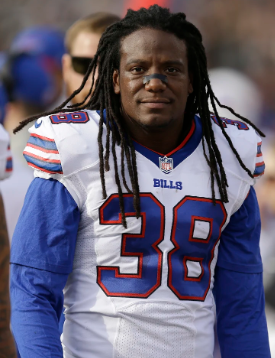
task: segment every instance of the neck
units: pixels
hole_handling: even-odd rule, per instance
[[[152,128],[144,127],[138,124],[134,120],[129,119],[126,121],[128,129],[132,138],[133,139],[142,145],[154,151],[165,155],[169,153],[179,146],[188,134],[190,130],[191,126],[191,120],[185,120],[181,121],[180,125],[170,125],[166,127],[162,128]]]

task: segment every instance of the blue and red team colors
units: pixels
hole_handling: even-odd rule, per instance
[[[98,133],[99,114],[95,111],[83,111],[40,118],[30,130],[30,138],[24,151],[25,158],[34,171],[35,178],[28,191],[23,209],[13,238],[11,260],[11,293],[13,304],[12,327],[21,358],[47,356],[73,358],[148,358],[157,357],[212,358],[214,348],[214,323],[217,318],[217,330],[223,358],[270,358],[263,297],[262,266],[259,248],[260,220],[258,205],[253,185],[256,179],[265,172],[261,148],[261,139],[251,127],[239,121],[223,119],[224,127],[247,168],[255,175],[253,179],[242,169],[213,117],[212,124],[228,180],[229,203],[223,203],[219,198],[219,192],[216,186],[216,206],[211,200],[210,171],[203,153],[201,119],[195,115],[189,134],[178,148],[166,155],[155,152],[135,142],[140,193],[141,217],[136,218],[132,194],[125,192],[123,196],[127,225],[127,229],[123,227],[114,172],[114,162],[110,163],[110,171],[105,173],[107,199],[102,198],[97,137]],[[58,322],[63,308],[63,294],[66,318],[61,343],[58,328]],[[116,146],[117,157],[120,164],[120,147]],[[130,180],[126,173],[126,180],[130,187]]]

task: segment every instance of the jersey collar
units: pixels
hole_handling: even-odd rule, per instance
[[[192,122],[192,124],[189,132],[181,144],[176,148],[172,151],[166,154],[159,153],[152,150],[146,147],[135,141],[133,141],[134,146],[135,150],[150,160],[159,167],[160,158],[164,158],[165,157],[173,159],[173,168],[177,167],[180,163],[193,153],[199,144],[201,140],[202,136],[202,130],[201,121],[199,117],[195,116]]]
[[[173,168],[177,167],[180,163],[193,153],[199,144],[202,138],[202,126],[201,121],[199,117],[195,115],[189,132],[181,144],[176,148],[172,151],[165,155],[161,153],[156,152],[148,148],[133,140],[133,144],[135,148],[135,150],[151,161],[159,167],[160,158],[164,158],[165,157],[173,159]],[[103,114],[104,118],[104,122],[106,123],[106,111],[104,108]],[[100,116],[100,111],[96,111]]]

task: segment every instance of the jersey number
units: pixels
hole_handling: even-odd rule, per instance
[[[214,256],[215,247],[220,237],[222,227],[226,220],[226,212],[222,202],[218,200],[215,206],[210,199],[187,196],[174,207],[173,212],[174,216],[171,235],[171,240],[175,247],[168,254],[168,286],[180,300],[193,300],[204,301],[210,286],[211,274],[210,266]],[[121,256],[127,256],[138,257],[138,269],[137,274],[122,274],[118,266],[97,266],[97,282],[108,296],[146,298],[151,294],[161,285],[162,263],[162,253],[158,246],[164,238],[165,209],[163,205],[150,193],[140,193],[141,205],[141,232],[138,234],[122,233]],[[112,194],[99,210],[101,225],[122,225],[118,194]],[[129,194],[124,194],[125,215],[135,217],[135,212],[133,204],[133,196]]]
[[[77,124],[81,123],[85,123],[89,121],[89,117],[86,112],[75,112],[71,113],[62,113],[55,115],[51,115],[50,117],[52,124],[69,123],[73,123]]]

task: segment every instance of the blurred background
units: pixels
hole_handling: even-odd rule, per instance
[[[201,31],[208,59],[210,77],[214,91],[222,103],[230,106],[259,126],[266,136],[263,142],[263,153],[266,164],[266,173],[256,186],[262,218],[262,227],[261,248],[265,272],[264,278],[267,306],[267,315],[272,353],[275,357],[275,118],[275,0],[269,0],[154,0],[97,0],[48,0],[43,2],[36,0],[14,0],[10,1],[0,0],[0,67],[7,71],[7,56],[12,51],[22,51],[16,40],[19,34],[31,27],[46,27],[58,32],[55,36],[57,42],[54,54],[49,62],[49,54],[46,62],[41,60],[32,62],[22,59],[16,67],[15,74],[21,81],[17,89],[18,99],[29,81],[35,85],[33,92],[23,94],[23,100],[29,104],[23,108],[16,101],[2,100],[0,82],[0,117],[11,136],[11,147],[14,157],[14,175],[0,184],[6,208],[9,234],[11,238],[20,211],[27,188],[32,178],[32,169],[27,166],[22,156],[22,151],[28,137],[26,129],[15,136],[11,131],[24,117],[37,112],[55,107],[65,96],[62,85],[61,58],[66,49],[62,47],[64,34],[73,23],[80,18],[99,11],[109,12],[122,17],[128,8],[136,9],[156,3],[168,7],[174,12],[185,12],[188,20],[194,23]],[[44,49],[38,49],[34,56],[40,56]],[[226,116],[226,112],[221,110],[220,114]],[[44,44],[44,39],[42,34],[41,40]],[[33,103],[28,103],[29,97]]]

